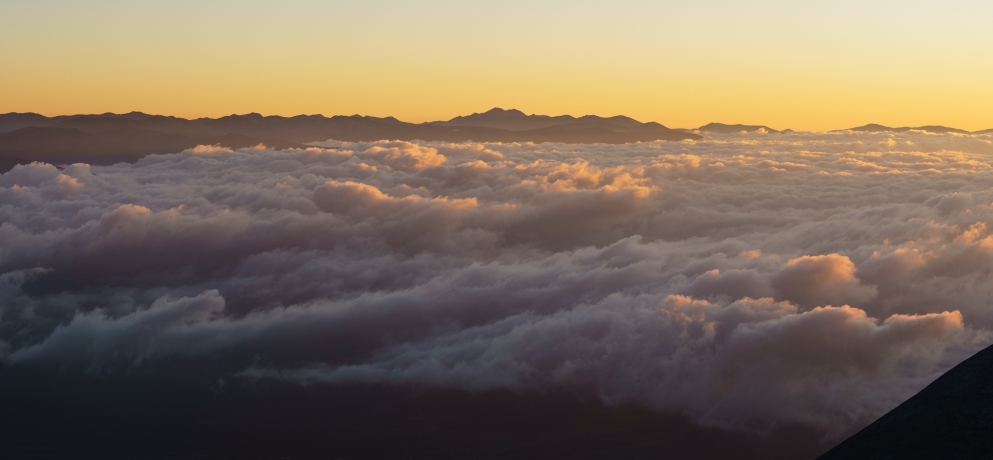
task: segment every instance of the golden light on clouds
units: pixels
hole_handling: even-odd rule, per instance
[[[993,33],[986,23],[993,13],[989,2],[833,2],[829,5],[791,2],[621,2],[608,5],[598,2],[341,2],[298,1],[264,4],[227,1],[201,2],[43,2],[7,1],[0,5],[0,112],[31,111],[46,114],[141,111],[191,117],[253,112],[287,115],[305,113],[391,115],[410,122],[445,119],[498,106],[532,113],[626,115],[675,127],[696,127],[711,121],[764,124],[776,128],[827,130],[874,122],[890,125],[942,124],[973,130],[993,128],[993,61]]]

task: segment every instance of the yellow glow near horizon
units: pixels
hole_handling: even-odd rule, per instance
[[[710,122],[764,124],[779,129],[828,130],[870,123],[904,126],[938,124],[973,130],[993,128],[993,28],[989,27],[993,3],[976,0],[946,2],[894,1],[817,3],[802,1],[710,2],[622,1],[608,5],[592,1],[481,2],[477,1],[387,1],[353,2],[305,0],[278,2],[209,1],[205,2],[45,1],[8,0],[0,4],[0,112],[31,111],[48,115],[137,111],[186,117],[215,116],[251,112],[285,115],[308,113],[390,116],[419,123],[500,107],[545,114],[622,114],[675,127],[695,127]]]

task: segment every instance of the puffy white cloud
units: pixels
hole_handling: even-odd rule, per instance
[[[610,145],[327,142],[306,150],[200,148],[107,167],[23,165],[0,177],[0,355],[11,370],[33,367],[104,372],[158,366],[167,360],[188,360],[214,374],[332,384],[367,382],[523,392],[562,389],[595,395],[608,403],[633,403],[684,414],[701,423],[763,432],[786,423],[806,423],[836,434],[872,420],[993,339],[993,237],[988,228],[993,212],[993,168],[989,136],[848,133],[730,134],[697,141]]]
[[[771,279],[772,284],[784,297],[803,305],[824,305],[859,304],[875,296],[875,289],[861,286],[856,274],[856,267],[848,257],[835,254],[818,256],[805,256],[788,260],[780,272]]]

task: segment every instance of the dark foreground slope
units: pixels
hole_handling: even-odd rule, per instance
[[[823,451],[815,430],[789,426],[763,437],[697,426],[678,416],[659,414],[636,406],[607,407],[592,397],[581,398],[571,394],[515,394],[507,392],[474,393],[375,386],[302,386],[279,383],[247,382],[225,377],[221,386],[205,384],[197,377],[126,371],[97,376],[31,374],[0,368],[0,458],[12,460],[78,459],[83,460],[163,459],[184,460],[370,459],[375,460],[513,460],[726,459],[732,451],[736,460],[781,460],[808,459]]]
[[[950,370],[915,396],[822,456],[819,460],[871,459],[993,459],[993,347],[989,347]]]

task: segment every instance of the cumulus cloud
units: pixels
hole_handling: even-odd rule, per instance
[[[830,254],[821,256],[805,256],[788,260],[780,272],[772,278],[772,284],[784,297],[808,306],[823,305],[859,304],[871,298],[876,294],[874,289],[862,286],[856,276],[856,267],[848,257],[836,254]]]
[[[38,369],[95,374],[162,368],[180,361],[216,379],[276,379],[304,384],[378,383],[482,391],[500,389],[524,392],[564,390],[593,395],[610,404],[631,403],[685,415],[699,423],[762,432],[789,423],[805,423],[836,434],[878,417],[993,338],[993,238],[987,226],[993,213],[993,168],[989,136],[848,133],[734,134],[696,141],[603,145],[370,142],[328,142],[297,150],[201,148],[110,166],[30,164],[0,176],[0,355],[7,370]]]

